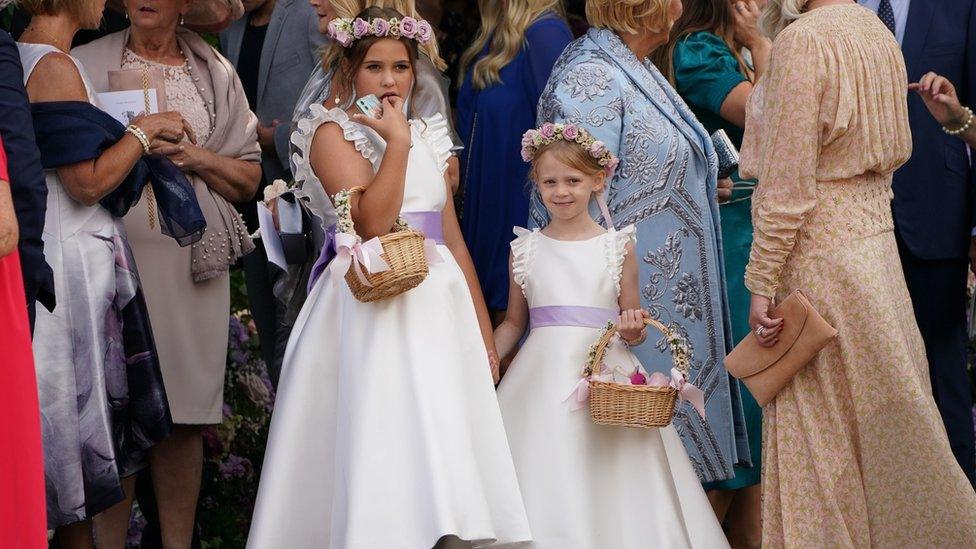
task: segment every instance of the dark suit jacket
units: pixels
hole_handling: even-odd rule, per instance
[[[318,18],[307,0],[279,0],[274,8],[259,61],[257,104],[251,106],[261,123],[269,126],[275,118],[280,121],[275,137],[277,156],[263,154],[262,165],[266,182],[271,183],[275,178],[290,179],[289,158],[290,123],[295,106],[306,82],[320,57],[320,50],[327,40],[318,30]],[[246,14],[220,34],[221,50],[234,66],[238,66],[244,31],[250,20],[250,15]]]
[[[19,252],[23,270],[28,305],[32,313],[35,300],[39,301],[52,311],[54,307],[54,284],[52,271],[44,259],[42,235],[46,212],[47,188],[38,150],[36,146],[29,102],[23,83],[23,72],[18,50],[12,37],[6,31],[0,31],[0,133],[7,154],[12,196],[20,231]]]
[[[919,258],[933,260],[967,257],[971,232],[976,220],[974,209],[974,190],[976,186],[976,168],[967,155],[966,147],[960,139],[946,135],[916,93],[909,93],[909,119],[913,137],[913,154],[910,160],[895,173],[893,210],[898,232],[912,253]],[[915,82],[927,72],[934,71],[946,77],[956,85],[962,104],[976,107],[976,0],[912,0],[909,9],[903,47],[910,82]]]

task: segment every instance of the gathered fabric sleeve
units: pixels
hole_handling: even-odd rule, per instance
[[[774,298],[780,283],[780,276],[786,261],[793,249],[798,231],[817,202],[817,171],[821,147],[821,103],[826,81],[825,58],[814,36],[787,27],[775,41],[769,70],[763,77],[762,101],[755,106],[761,107],[761,121],[757,119],[757,124],[747,124],[741,169],[743,177],[758,177],[759,183],[753,206],[754,239],[745,277],[746,286],[752,294]]]
[[[637,237],[636,230],[636,225],[632,224],[618,230],[611,229],[605,237],[605,251],[607,262],[607,270],[613,282],[618,296],[621,290],[621,280],[623,272],[623,266],[627,251],[626,247],[628,243],[636,244]]]
[[[566,22],[554,15],[544,17],[531,25],[526,31],[525,49],[526,63],[528,70],[524,81],[528,98],[531,105],[537,105],[542,92],[546,85],[557,60],[565,48],[574,39]]]
[[[435,161],[441,174],[444,174],[448,165],[448,161],[453,153],[454,143],[451,136],[451,131],[447,121],[439,112],[432,116],[424,118],[420,120],[412,120],[411,123],[418,131],[431,148],[434,155]]]
[[[698,32],[690,35],[676,43],[674,51],[674,74],[676,89],[685,101],[699,108],[720,116],[721,107],[728,95],[736,86],[748,80],[740,70],[739,64],[733,53],[722,39],[716,35],[708,32]]]

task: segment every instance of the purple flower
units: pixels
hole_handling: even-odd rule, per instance
[[[232,416],[233,415],[233,411],[230,405],[224,402],[222,410],[223,418],[228,418]]]
[[[417,30],[417,38],[420,43],[425,44],[430,41],[433,37],[434,31],[430,24],[426,20],[422,20],[418,23]]]
[[[531,162],[533,159],[533,155],[532,150],[524,146],[521,151],[521,156],[524,162]]]
[[[400,22],[399,27],[401,35],[411,39],[415,37],[418,29],[418,24],[417,20],[413,18],[408,16],[403,18]]]
[[[373,34],[376,36],[382,36],[384,37],[388,35],[390,30],[390,26],[389,22],[385,19],[375,19],[372,21],[373,29]]]
[[[225,479],[249,476],[253,469],[251,462],[246,458],[231,454],[224,462],[219,465],[219,471],[222,478]]]
[[[563,129],[563,137],[567,140],[572,141],[576,139],[580,134],[579,130],[574,124],[568,124]]]
[[[344,47],[350,46],[352,42],[352,36],[350,33],[348,20],[334,19],[328,24],[328,33],[331,38]]]
[[[356,18],[352,24],[352,29],[353,35],[357,40],[368,34],[370,29],[369,27],[369,23],[361,18]]]
[[[546,140],[552,139],[555,135],[555,125],[551,123],[546,123],[542,125],[538,133]]]
[[[224,449],[216,429],[211,426],[207,426],[202,431],[205,455],[209,457],[214,457],[222,455],[224,451]]]

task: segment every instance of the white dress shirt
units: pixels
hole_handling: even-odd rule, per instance
[[[903,42],[907,20],[908,12],[911,0],[889,0],[893,11],[896,25],[895,36],[900,46]],[[877,13],[882,0],[858,0],[859,4]]]

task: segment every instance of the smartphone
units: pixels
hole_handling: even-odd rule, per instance
[[[374,118],[377,118],[382,106],[378,98],[375,95],[371,94],[356,100],[355,104],[364,115]]]

